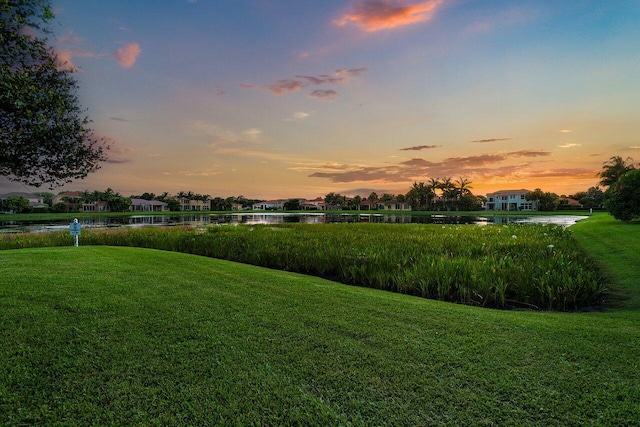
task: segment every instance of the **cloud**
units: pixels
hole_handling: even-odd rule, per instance
[[[101,58],[108,55],[88,51],[82,48],[83,39],[72,31],[69,31],[64,34],[57,37],[56,40],[59,45],[56,51],[58,70],[68,70],[70,71],[77,70],[77,67],[73,61],[73,58]]]
[[[118,117],[110,117],[111,120],[121,122],[128,122],[129,120],[124,118]]]
[[[315,171],[309,168],[310,177],[323,178],[329,179],[333,183],[369,182],[401,184],[419,180],[425,180],[429,177],[464,176],[473,179],[489,180],[498,177],[513,179],[519,179],[527,174],[532,164],[526,163],[500,166],[500,162],[526,157],[533,157],[548,156],[552,154],[544,151],[526,150],[512,152],[462,157],[452,157],[439,161],[432,161],[421,158],[414,158],[394,165],[372,166],[353,165],[337,170],[331,170]]]
[[[141,52],[141,50],[138,43],[130,43],[117,50],[113,55],[113,56],[120,65],[125,68],[129,68],[133,66]]]
[[[541,157],[550,156],[551,152],[544,151],[538,150],[522,150],[520,151],[512,152],[505,154],[509,157]]]
[[[294,112],[291,117],[282,120],[290,122],[301,121],[306,120],[309,116],[310,118],[310,114],[305,112],[299,111],[301,112]]]
[[[574,130],[563,129],[558,131],[561,133],[572,133],[573,131]]]
[[[269,85],[261,86],[246,83],[240,84],[240,88],[251,89],[266,89],[277,95],[282,95],[288,93],[295,92],[305,87],[323,85],[332,85],[345,83],[356,77],[360,76],[369,69],[363,67],[361,68],[344,68],[335,70],[332,74],[308,75],[297,75],[292,78],[279,80]],[[334,97],[338,93],[330,89],[326,91],[315,91],[309,96],[319,98],[324,98],[332,92]]]
[[[488,139],[483,139],[471,141],[471,142],[476,143],[485,143],[490,142],[507,141],[513,139],[511,138],[492,138]]]
[[[401,148],[400,151],[418,151],[426,149],[431,149],[441,147],[440,145],[419,145],[421,146],[416,146],[404,148]]]
[[[640,146],[630,146],[629,149],[640,149]]]
[[[557,145],[557,147],[562,148],[569,148],[578,147],[582,146],[582,144],[572,143],[565,143],[567,144]]]
[[[367,32],[373,32],[392,29],[422,22],[426,22],[432,19],[437,9],[444,2],[441,0],[432,0],[424,1],[409,5],[397,0],[364,0],[355,2],[351,12],[347,13],[334,21],[334,24],[341,26],[353,24]]]
[[[338,97],[338,93],[334,90],[315,90],[309,94],[309,97],[314,98],[318,98],[326,100],[334,100],[337,95]]]

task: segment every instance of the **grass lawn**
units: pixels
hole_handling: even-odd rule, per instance
[[[612,291],[617,300],[617,308],[625,308],[640,311],[640,222],[636,221],[626,223],[616,220],[608,214],[596,214],[587,221],[581,221],[570,228],[578,242],[591,253],[598,262],[600,268],[607,279],[616,285]]]
[[[637,425],[640,418],[640,272],[637,268],[640,228],[612,221],[607,215],[596,215],[572,227],[575,237],[606,266],[605,272],[620,299],[616,308],[598,312],[574,313],[493,310],[434,301],[367,288],[347,286],[316,278],[179,253],[137,248],[94,246],[0,250],[0,425],[149,425],[613,425]]]

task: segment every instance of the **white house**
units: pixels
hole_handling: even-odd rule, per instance
[[[531,190],[523,189],[518,190],[503,190],[487,194],[486,210],[513,211],[533,211],[537,210],[537,203],[535,200],[529,201],[526,200],[526,195]]]
[[[148,200],[136,198],[131,198],[131,203],[130,210],[137,212],[149,212],[162,211],[160,212],[168,211],[168,204],[164,202],[155,200]]]
[[[276,200],[265,201],[257,203],[256,203],[252,205],[253,210],[282,210],[284,206],[284,203],[288,200],[281,199]]]

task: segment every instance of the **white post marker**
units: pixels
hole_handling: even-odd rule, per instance
[[[74,236],[74,247],[78,247],[78,237],[80,234],[81,228],[81,224],[79,223],[77,218],[69,225],[70,233],[70,234]]]

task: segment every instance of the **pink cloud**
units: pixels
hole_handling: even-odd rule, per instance
[[[116,60],[122,67],[127,68],[132,67],[135,63],[137,58],[141,52],[141,50],[138,43],[130,43],[117,50],[113,55]]]
[[[398,0],[363,0],[355,3],[352,12],[346,14],[334,21],[335,25],[344,26],[349,24],[353,24],[368,32],[374,32],[382,30],[386,30],[431,20],[443,0],[430,0],[408,5]]]

